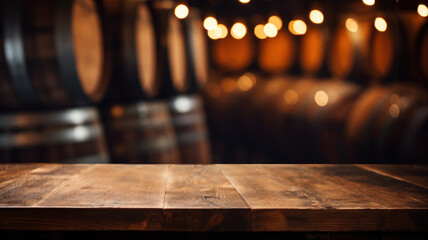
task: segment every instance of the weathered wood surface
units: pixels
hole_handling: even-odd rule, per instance
[[[0,164],[0,230],[133,230],[156,231],[160,230],[179,231],[335,231],[428,231],[428,211],[427,166],[403,165],[201,165],[106,165],[101,164],[83,165],[39,164]]]

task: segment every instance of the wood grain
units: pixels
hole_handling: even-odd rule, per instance
[[[369,171],[370,171],[386,176],[417,185],[423,187],[428,188],[428,165],[402,165],[394,164],[396,165],[384,164],[368,164],[364,165],[357,165],[357,166]]]
[[[426,166],[398,165],[375,166],[371,165],[169,165],[130,165],[94,164],[90,165],[32,164],[0,164],[0,230],[118,230],[165,231],[297,231],[301,232],[366,231],[427,231],[428,213],[428,191],[424,184],[427,180]]]

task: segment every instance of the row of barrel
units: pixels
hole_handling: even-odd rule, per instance
[[[302,31],[304,35],[292,35],[285,23],[274,38],[257,39],[251,31],[255,25],[261,23],[249,18],[244,20],[247,24],[249,31],[242,39],[235,39],[230,34],[226,38],[211,41],[211,53],[213,66],[225,74],[241,74],[247,71],[255,71],[270,75],[280,74],[301,75],[306,75],[319,78],[338,77],[364,86],[376,83],[386,83],[396,81],[412,81],[428,87],[428,25],[427,18],[421,16],[415,11],[381,11],[374,8],[353,7],[351,11],[338,14],[325,14],[324,22],[317,24],[307,21],[307,26]]]
[[[238,76],[226,77],[218,77],[208,84],[205,93],[208,119],[212,134],[213,156],[227,162],[251,162],[255,163],[266,162],[319,163],[428,163],[426,147],[428,143],[428,92],[414,84],[397,83],[386,85],[376,85],[366,88],[338,79],[324,79],[305,77],[278,76],[268,78],[250,73]]]
[[[50,0],[5,0],[0,3],[0,111],[17,111],[55,109],[87,106],[103,102],[107,105],[133,103],[141,100],[156,99],[166,100],[176,95],[196,93],[207,80],[206,41],[202,26],[201,17],[198,9],[190,8],[188,18],[181,20],[174,15],[175,2],[171,0],[153,1],[125,0],[66,0],[62,1]]]
[[[180,95],[168,101],[139,102],[135,104],[121,105],[115,105],[107,109],[97,109],[93,107],[85,107],[71,108],[53,111],[46,111],[0,114],[0,162],[24,163],[28,162],[73,163],[192,163],[210,163],[210,147],[207,134],[202,99],[196,95]]]

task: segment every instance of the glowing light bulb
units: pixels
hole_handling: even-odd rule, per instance
[[[358,24],[356,20],[352,18],[348,18],[345,23],[345,25],[348,30],[348,31],[353,32],[357,32],[358,30]]]
[[[247,91],[253,87],[253,82],[250,76],[246,74],[244,74],[239,78],[237,82],[237,86],[240,90],[245,91]]]
[[[275,37],[277,34],[278,30],[275,25],[271,23],[267,23],[264,27],[263,29],[265,34],[267,34],[265,35],[272,38]]]
[[[375,4],[375,0],[362,0],[362,1],[365,5],[372,6]]]
[[[289,30],[292,34],[297,35],[304,35],[306,33],[307,29],[307,27],[304,21],[300,20],[293,20],[289,22]]]
[[[381,32],[385,32],[387,28],[387,22],[385,21],[386,20],[380,17],[377,17],[375,20],[374,25],[377,30]]]
[[[214,40],[218,39],[222,39],[226,37],[228,33],[228,31],[225,25],[221,24],[218,24],[215,29],[211,30],[208,31],[208,37]]]
[[[329,100],[327,93],[321,90],[319,91],[317,91],[314,97],[314,99],[317,105],[321,107],[323,107],[327,105]]]
[[[181,4],[177,6],[176,7],[174,12],[176,17],[180,19],[183,19],[187,17],[189,13],[189,10],[187,6],[183,4]]]
[[[269,16],[268,23],[274,24],[273,25],[277,28],[275,29],[280,30],[282,27],[283,23],[280,17],[279,17],[275,15],[274,15],[270,17]]]
[[[264,32],[264,25],[260,24],[258,25],[254,28],[254,32],[255,36],[259,39],[266,39],[267,37],[265,33]]]
[[[240,0],[238,1],[244,4],[246,4],[250,2],[252,0]]]
[[[427,6],[423,4],[419,4],[417,10],[418,14],[423,17],[427,17],[428,15],[428,8]]]
[[[324,16],[322,12],[318,10],[312,10],[309,15],[310,20],[314,23],[317,24],[321,24],[324,20]]]
[[[204,28],[209,31],[209,30],[213,30],[217,27],[218,23],[216,19],[215,18],[210,16],[210,17],[205,18],[204,22],[203,23]]]
[[[242,39],[246,34],[246,26],[242,23],[238,22],[234,24],[231,29],[231,34],[233,38],[238,39]]]

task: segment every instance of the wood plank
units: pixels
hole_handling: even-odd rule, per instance
[[[168,228],[168,230],[228,230],[241,231],[250,229],[250,211],[249,207],[232,185],[222,173],[215,165],[171,165],[168,180],[165,196],[164,208],[170,217],[167,221],[177,223],[177,227],[172,224],[165,224],[174,228]]]
[[[89,166],[77,165],[69,165],[71,166],[56,164],[51,164],[29,165],[24,164],[21,168],[13,168],[13,171],[9,174],[4,175],[3,178],[9,178],[9,180],[4,180],[0,186],[0,206],[6,206],[10,207],[17,206],[31,206],[45,198],[50,192],[56,188],[61,186],[73,178],[81,172],[86,170]]]
[[[35,204],[37,206],[99,206],[129,208],[162,208],[164,198],[166,182],[168,174],[168,165],[125,165],[121,164],[113,165],[108,165],[101,164],[93,166],[88,170],[76,176],[70,181],[66,182],[50,192],[50,194]]]
[[[250,206],[252,210],[252,230],[257,231],[370,231],[375,229],[388,231],[395,230],[424,229],[422,220],[426,220],[428,204],[426,200],[426,191],[419,187],[360,169],[354,166],[344,165],[245,165],[241,166],[225,165],[218,165]],[[398,201],[398,203],[392,203],[388,201]],[[374,191],[379,188],[379,192]],[[408,199],[398,199],[403,197]]]
[[[417,185],[428,189],[428,165],[424,165],[420,164],[421,165],[386,164],[357,164],[357,166],[369,171],[371,171],[383,175],[394,178],[398,180],[403,181]]]

